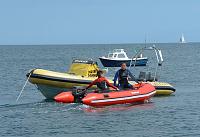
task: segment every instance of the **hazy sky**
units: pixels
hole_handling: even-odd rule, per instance
[[[187,41],[200,41],[200,0],[0,0],[0,44],[69,44],[92,43],[133,43],[144,42],[145,34],[148,42],[177,42],[183,32]]]

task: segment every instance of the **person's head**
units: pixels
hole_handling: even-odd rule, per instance
[[[126,63],[122,63],[121,65],[121,69],[124,70],[126,70]]]
[[[97,72],[97,76],[100,77],[104,76],[103,75],[103,71],[102,70],[98,70]]]

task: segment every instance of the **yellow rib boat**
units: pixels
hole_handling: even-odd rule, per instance
[[[96,74],[99,69],[96,61],[73,60],[73,61],[68,72],[65,73],[52,71],[41,69],[35,69],[30,71],[27,75],[28,78],[29,76],[29,82],[35,85],[36,85],[37,89],[48,99],[52,99],[58,94],[63,91],[65,91],[74,87],[75,86],[86,86],[92,82],[96,77],[97,79]],[[169,84],[164,82],[148,82],[155,86],[157,92],[155,93],[158,95],[169,95],[176,91],[175,90],[172,85]],[[108,80],[112,83],[114,82],[110,80]],[[95,86],[92,87],[95,88]],[[112,78],[107,78],[110,79]]]

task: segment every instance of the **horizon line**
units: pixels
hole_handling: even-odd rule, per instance
[[[65,46],[78,45],[119,45],[124,44],[126,45],[131,44],[135,44],[133,45],[138,44],[186,44],[190,43],[188,44],[195,43],[200,43],[200,42],[188,42],[184,43],[176,42],[148,42],[146,43],[142,42],[139,42],[135,43],[80,43],[64,44],[65,43],[61,44],[0,44],[0,46],[56,46],[54,45],[62,46],[67,45]]]

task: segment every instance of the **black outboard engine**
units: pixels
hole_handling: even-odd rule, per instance
[[[74,102],[77,103],[81,103],[83,98],[85,97],[86,91],[85,87],[79,86],[75,86],[74,88],[73,86],[72,94],[74,97]]]

